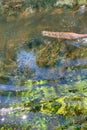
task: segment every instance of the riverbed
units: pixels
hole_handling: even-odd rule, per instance
[[[80,8],[76,10],[72,9],[58,9],[47,9],[34,12],[30,14],[27,18],[23,19],[18,18],[14,17],[14,19],[10,18],[9,19],[0,18],[0,126],[1,130],[62,130],[77,130],[83,129],[83,130],[87,129],[87,68],[87,39],[67,40],[61,40],[52,38],[44,37],[41,32],[45,30],[50,31],[83,33],[83,34],[87,33],[87,11],[81,12]]]

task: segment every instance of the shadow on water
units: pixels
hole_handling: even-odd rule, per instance
[[[87,129],[87,68],[87,46],[86,48],[87,39],[80,39],[76,41],[69,41],[61,40],[61,41],[49,38],[43,37],[41,35],[41,31],[45,30],[56,31],[68,31],[80,33],[87,33],[87,21],[85,20],[87,11],[80,15],[79,10],[76,12],[70,10],[66,10],[65,12],[60,9],[59,10],[55,10],[46,10],[43,12],[37,12],[33,14],[27,19],[22,21],[10,22],[0,22],[0,51],[0,111],[0,126],[1,130],[6,129],[10,129],[27,130],[31,129],[32,130],[60,130],[64,129],[65,130]],[[80,44],[80,46],[77,45]]]

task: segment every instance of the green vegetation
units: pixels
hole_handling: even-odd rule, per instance
[[[26,3],[26,5],[29,5],[35,8],[45,7],[49,6],[53,6],[55,2],[56,4],[57,0],[27,0]]]
[[[25,86],[27,86],[27,90],[26,90],[22,92],[16,92],[15,95],[17,97],[21,97],[22,101],[23,102],[14,103],[9,106],[9,108],[20,108],[18,107],[22,108],[18,110],[15,109],[12,113],[8,113],[7,116],[9,119],[9,121],[13,122],[14,116],[21,119],[19,122],[21,124],[18,126],[16,121],[15,124],[10,126],[9,122],[7,126],[6,124],[2,126],[0,125],[1,130],[5,130],[5,129],[9,130],[16,129],[24,130],[31,129],[31,130],[35,129],[39,130],[44,129],[42,130],[47,130],[50,125],[51,128],[51,122],[54,128],[55,129],[62,130],[62,128],[65,129],[72,128],[73,130],[77,130],[77,128],[82,129],[86,129],[87,127],[86,123],[87,103],[87,80],[81,81],[75,82],[77,83],[66,85],[68,84],[62,85],[51,86],[47,85],[48,81],[44,80],[34,81],[36,80],[28,80],[25,82]],[[20,118],[25,117],[26,114],[28,118],[24,118],[23,123],[24,126],[22,126],[22,119]],[[12,95],[11,93],[7,99],[8,101],[9,99]],[[56,119],[56,125],[55,127],[54,118]],[[24,110],[24,111],[22,110],[23,108]],[[59,93],[56,92],[58,91]],[[30,114],[30,118],[29,116]],[[77,125],[78,123],[78,127]]]
[[[3,15],[4,15],[4,17],[9,19],[14,20],[14,19],[19,17],[20,20],[20,18],[29,17],[29,13],[30,14],[34,12],[38,9],[42,10],[40,9],[44,8],[42,9],[47,8],[53,7],[52,8],[58,7],[57,8],[63,7],[70,8],[82,5],[87,5],[87,1],[85,0],[71,0],[73,1],[67,0],[61,0],[63,1],[57,0],[28,0],[24,1],[26,0],[20,1],[22,0],[18,1],[14,1],[13,0],[9,1],[5,1],[0,3],[0,14]],[[9,17],[11,18],[8,18]]]

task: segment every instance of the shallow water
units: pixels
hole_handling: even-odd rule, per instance
[[[81,33],[87,33],[87,11],[81,14],[78,9],[75,13],[73,10],[65,9],[67,10],[57,9],[54,10],[50,9],[49,10],[45,10],[41,12],[37,12],[30,15],[28,19],[22,20],[8,21],[1,19],[0,24],[0,37],[1,41],[0,46],[0,126],[1,130],[5,129],[7,130],[11,129],[23,130],[63,130],[61,129],[68,130],[87,129],[87,68],[87,46],[75,46],[71,43],[75,42],[75,41],[59,41],[55,39],[43,37],[41,35],[41,31],[45,30],[56,31],[67,31]],[[79,45],[79,41],[76,41],[77,42]]]

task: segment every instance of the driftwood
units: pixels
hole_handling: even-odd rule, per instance
[[[79,34],[71,32],[54,32],[46,31],[42,31],[42,35],[45,36],[56,38],[61,39],[69,39],[69,40],[83,38],[87,38],[87,34]]]

